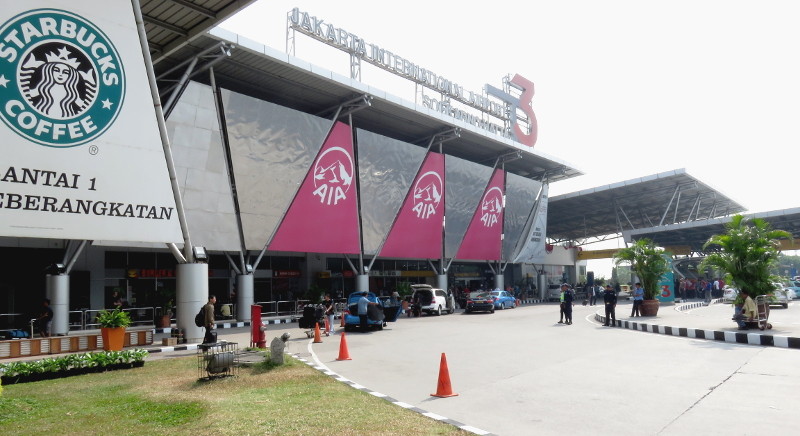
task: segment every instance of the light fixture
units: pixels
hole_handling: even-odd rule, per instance
[[[60,263],[53,263],[46,268],[46,273],[52,275],[60,275],[65,273],[66,271],[65,265]]]
[[[201,262],[207,262],[208,260],[208,255],[206,251],[205,247],[199,246],[194,246],[193,249],[193,254],[196,261]]]
[[[248,264],[246,265],[245,266],[245,272],[248,273],[253,273],[253,266],[249,264]]]

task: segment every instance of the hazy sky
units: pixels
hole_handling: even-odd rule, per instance
[[[683,0],[664,1],[622,0],[500,1],[466,6],[465,2],[408,0],[400,2],[352,1],[301,1],[261,0],[223,23],[221,27],[283,51],[286,47],[286,15],[294,6],[464,86],[466,90],[479,91],[487,83],[500,87],[504,76],[519,73],[535,83],[533,106],[540,129],[535,149],[566,162],[587,175],[551,185],[551,196],[680,168],[756,212],[797,207],[795,158],[800,137],[800,70],[797,47],[800,37],[800,3],[795,1]],[[298,33],[295,56],[343,75],[349,75],[349,55]],[[386,72],[364,69],[361,80],[408,100],[414,101],[414,87],[390,77]]]

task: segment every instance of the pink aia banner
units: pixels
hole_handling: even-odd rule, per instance
[[[437,153],[429,152],[414,181],[407,195],[380,253],[381,257],[402,257],[436,259],[442,256],[442,240],[444,212],[444,189],[445,185],[444,172],[444,155]]]
[[[456,255],[455,259],[484,260],[499,260],[501,257],[504,208],[505,172],[500,169],[496,169],[483,195]]]
[[[352,130],[347,124],[337,122],[329,134],[268,247],[269,250],[326,253],[356,254],[360,252],[359,226],[355,177],[357,177],[354,156]]]

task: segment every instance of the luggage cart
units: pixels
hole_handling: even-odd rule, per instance
[[[772,324],[768,322],[769,312],[770,311],[769,306],[768,296],[764,295],[758,295],[755,300],[757,308],[757,319],[753,321],[760,330],[772,329]]]
[[[308,338],[314,337],[316,325],[319,324],[320,332],[328,337],[328,333],[324,328],[325,323],[324,310],[324,306],[320,304],[315,305],[306,305],[303,309],[303,316],[298,320],[298,324],[301,329],[307,329],[305,332]]]
[[[228,342],[223,340],[218,342],[198,345],[197,352],[197,360],[199,381],[209,381],[214,379],[223,377],[236,376],[238,372],[239,360],[238,343],[234,342]]]

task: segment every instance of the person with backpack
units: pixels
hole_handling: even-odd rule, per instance
[[[202,310],[203,314],[203,321],[205,329],[205,334],[203,342],[205,344],[212,343],[216,343],[216,334],[212,331],[215,327],[215,314],[214,316],[216,299],[215,295],[210,295],[207,304],[203,306]]]

